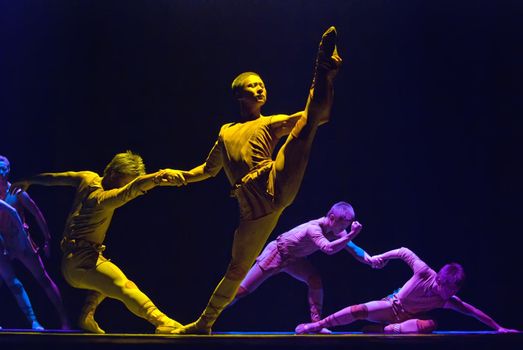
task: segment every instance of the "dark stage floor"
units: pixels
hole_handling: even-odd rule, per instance
[[[357,332],[345,333],[337,332],[330,335],[297,335],[287,332],[233,332],[214,334],[210,336],[199,336],[195,335],[173,336],[146,334],[116,334],[98,335],[75,332],[65,332],[55,331],[35,332],[5,329],[0,331],[0,349],[4,350],[11,349],[36,349],[36,348],[73,350],[84,349],[166,349],[180,350],[207,349],[211,350],[226,349],[240,349],[244,350],[255,349],[277,350],[296,349],[319,349],[323,350],[350,349],[471,349],[519,350],[523,348],[523,333],[515,334],[497,334],[493,332],[470,332],[464,331],[438,332],[427,335],[398,335],[364,334]]]

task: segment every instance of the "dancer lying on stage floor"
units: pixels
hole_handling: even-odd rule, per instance
[[[24,210],[28,210],[33,216],[44,236],[43,250],[48,258],[50,254],[50,243],[51,238],[47,224],[43,215],[35,203],[25,190],[14,194],[9,193],[11,183],[7,180],[10,169],[10,164],[7,158],[0,155],[0,236],[3,242],[0,248],[0,274],[26,317],[33,330],[44,330],[37,320],[27,294],[22,284],[16,276],[12,264],[12,260],[18,260],[28,269],[43,289],[57,311],[61,322],[62,329],[69,329],[70,327],[59,289],[48,274],[38,253],[39,248],[33,241],[29,234],[29,227],[26,222]]]
[[[62,263],[62,273],[67,282],[72,286],[90,291],[81,313],[78,325],[84,330],[95,333],[105,333],[98,325],[94,318],[94,314],[98,305],[107,297],[119,300],[134,314],[145,319],[154,325],[157,333],[169,331],[181,325],[161,312],[153,303],[115,264],[104,257],[102,253],[106,248],[103,244],[115,209],[159,185],[182,185],[173,174],[169,174],[169,182],[164,171],[147,174],[141,157],[128,151],[116,155],[105,168],[103,178],[94,172],[88,171],[53,173],[43,173],[13,184],[13,191],[17,191],[17,187],[24,190],[33,184],[48,186],[72,186],[77,188],[72,210],[67,220],[62,243],[63,258]]]
[[[326,216],[302,224],[279,236],[273,241],[268,244],[256,261],[241,284],[233,302],[251,293],[270,277],[281,272],[285,272],[295,278],[307,284],[311,319],[313,322],[320,321],[323,303],[323,288],[320,274],[306,258],[308,256],[319,250],[330,255],[334,254],[344,249],[361,262],[368,264],[375,268],[380,268],[385,264],[383,259],[373,259],[362,249],[351,241],[360,233],[362,227],[360,223],[355,220],[355,214],[352,206],[345,202],[340,202],[333,205]],[[322,329],[319,333],[331,333],[326,329]],[[351,230],[348,234],[346,230],[350,226]]]
[[[380,260],[401,259],[409,265],[415,274],[407,281],[399,291],[384,299],[351,306],[345,308],[317,322],[301,324],[296,327],[296,334],[318,333],[322,328],[349,324],[357,320],[366,320],[383,324],[378,330],[384,333],[430,333],[436,329],[436,321],[429,319],[421,319],[420,315],[437,308],[443,308],[450,309],[475,318],[498,332],[505,333],[518,331],[502,327],[482,311],[463,301],[455,295],[462,286],[465,276],[462,266],[456,263],[446,264],[437,273],[407,248],[401,248],[371,257]]]
[[[248,72],[240,74],[232,83],[233,94],[240,104],[240,121],[223,125],[216,141],[205,162],[189,171],[182,172],[186,182],[190,183],[204,180],[214,176],[223,168],[233,189],[232,194],[238,200],[240,212],[240,222],[234,236],[232,251],[232,259],[224,276],[214,291],[205,309],[196,321],[172,332],[177,334],[190,333],[211,334],[211,328],[223,310],[233,299],[242,281],[262,249],[284,209],[292,203],[299,190],[305,171],[314,138],[319,126],[329,120],[333,99],[333,80],[341,63],[341,59],[336,53],[336,30],[332,26],[323,35],[319,47],[312,85],[304,111],[289,115],[261,116],[261,109],[266,101],[266,92],[265,85],[258,73]],[[286,141],[273,160],[272,154],[279,140],[286,135]],[[172,169],[173,175],[178,176],[180,172]]]

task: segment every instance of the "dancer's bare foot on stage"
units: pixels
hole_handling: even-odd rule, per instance
[[[31,329],[37,331],[41,331],[45,330],[43,326],[36,320],[35,320],[33,321],[32,321],[31,325]]]
[[[177,334],[172,332],[176,331],[184,326],[180,323],[170,318],[168,318],[168,320],[163,324],[157,326],[155,330],[156,335],[157,334]]]
[[[96,321],[95,321],[93,313],[87,313],[86,315],[82,315],[79,320],[78,322],[78,326],[82,329],[88,332],[98,334],[105,334],[106,332],[102,329],[101,329]]]
[[[199,321],[195,321],[172,331],[170,334],[195,334],[210,335],[211,333],[211,328],[203,326]]]
[[[317,324],[317,322],[313,322],[315,323],[311,323],[301,324],[296,327],[295,332],[298,334],[315,334],[319,333],[322,328],[322,327]]]
[[[330,329],[326,328],[322,328],[318,333],[319,334],[332,334],[332,331]]]

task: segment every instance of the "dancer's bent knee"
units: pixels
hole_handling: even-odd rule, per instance
[[[418,332],[421,333],[427,334],[428,333],[432,333],[435,329],[436,331],[437,326],[436,322],[433,320],[417,320],[417,324]]]
[[[355,305],[350,307],[350,312],[352,316],[356,319],[366,319],[368,316],[368,309],[366,305],[364,304],[358,304],[360,305]]]
[[[232,281],[241,281],[244,279],[248,272],[249,268],[245,265],[240,263],[236,263],[232,262],[229,266],[229,267],[224,277]]]
[[[132,281],[131,280],[127,280],[124,285],[124,288],[127,289],[138,289],[137,285]]]

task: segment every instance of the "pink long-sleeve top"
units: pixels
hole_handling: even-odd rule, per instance
[[[436,281],[437,273],[424,262],[413,252],[406,248],[401,248],[397,250],[397,257],[405,261],[414,272],[413,276],[406,282],[397,294],[397,297],[400,301],[405,311],[414,314],[426,312],[436,308],[441,308],[447,301],[440,296],[437,291],[438,286]]]
[[[321,219],[316,219],[298,226],[280,235],[276,239],[278,250],[283,256],[294,258],[307,256],[319,250],[328,254],[334,254],[345,248],[345,244],[336,244],[326,238],[320,225]]]

